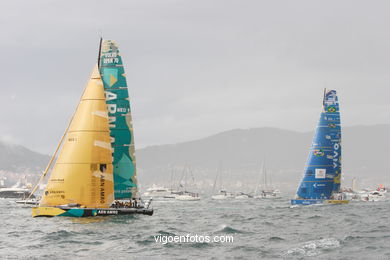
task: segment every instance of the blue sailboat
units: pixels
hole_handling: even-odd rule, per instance
[[[296,194],[296,198],[291,200],[291,205],[331,204],[344,204],[348,203],[340,192],[341,170],[341,132],[339,103],[336,90],[324,90],[323,108],[309,154],[305,169],[303,178],[299,186]]]

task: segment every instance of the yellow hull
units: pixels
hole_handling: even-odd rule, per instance
[[[325,203],[328,204],[348,204],[349,202],[349,200],[325,200]]]
[[[33,207],[32,210],[32,217],[51,217],[58,216],[66,212],[66,211],[59,208],[53,207]]]

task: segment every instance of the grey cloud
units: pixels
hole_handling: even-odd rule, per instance
[[[2,96],[0,119],[0,134],[40,152],[51,153],[65,128],[73,112],[96,59],[98,39],[101,32],[104,37],[117,40],[124,59],[131,97],[137,147],[196,139],[228,129],[270,126],[302,131],[311,131],[317,122],[323,87],[336,88],[340,94],[343,125],[389,123],[390,65],[389,3],[385,1],[277,1],[235,1],[231,0],[197,1],[150,0],[144,1],[40,1],[2,1],[0,18],[2,61],[0,67]]]

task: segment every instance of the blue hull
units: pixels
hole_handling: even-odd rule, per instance
[[[291,202],[292,205],[306,205],[323,204],[324,202],[324,200],[322,199],[292,199]]]

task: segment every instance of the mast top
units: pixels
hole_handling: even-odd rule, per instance
[[[100,70],[100,65],[101,53],[102,41],[102,37],[100,37],[99,45],[98,60],[97,61],[98,67]]]

